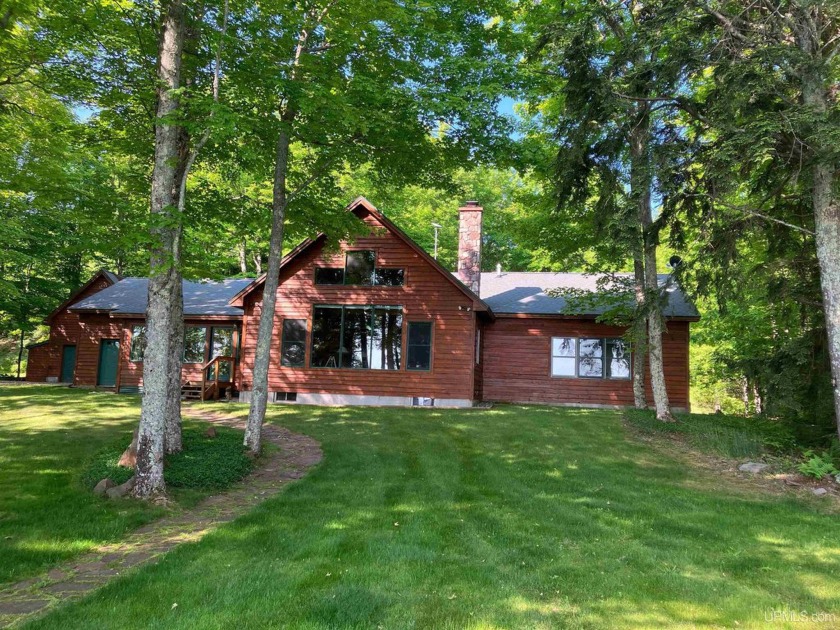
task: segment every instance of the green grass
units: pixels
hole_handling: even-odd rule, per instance
[[[251,512],[194,544],[180,546],[157,564],[127,575],[77,604],[62,607],[32,626],[36,628],[96,627],[101,628],[565,628],[766,627],[765,614],[786,609],[840,615],[840,544],[837,521],[822,502],[763,494],[665,456],[624,433],[620,413],[613,411],[504,406],[487,411],[340,409],[271,406],[271,420],[321,440],[326,459],[305,478]],[[245,415],[243,405],[211,407]]]
[[[98,473],[91,468],[105,449],[118,455],[128,444],[139,417],[139,398],[58,387],[0,385],[0,584],[22,579],[105,543],[121,539],[126,533],[164,514],[164,509],[129,500],[107,501],[94,496],[89,488],[99,480],[90,480]],[[180,471],[180,484],[192,487],[173,491],[174,509],[192,505],[218,484],[218,475],[232,469],[228,462],[223,468],[216,459],[210,471],[190,465]],[[231,435],[221,430],[213,449],[221,448],[219,455],[229,461]],[[191,450],[180,457],[183,462],[199,454],[207,463],[206,452]],[[190,437],[204,425],[186,423],[186,434]],[[124,469],[120,482],[132,474]],[[241,444],[241,431],[232,439]],[[203,479],[190,479],[197,471]]]
[[[770,453],[783,453],[791,451],[795,445],[794,436],[786,426],[781,423],[766,419],[716,414],[675,414],[677,423],[664,423],[657,420],[653,411],[632,409],[625,412],[625,416],[631,424],[643,432],[651,434],[669,434],[684,437],[690,445],[700,451],[734,458],[755,457]]]

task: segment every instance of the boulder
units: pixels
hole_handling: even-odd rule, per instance
[[[135,477],[133,476],[123,484],[111,488],[106,491],[107,498],[112,499],[125,497],[133,490],[135,483]]]
[[[214,426],[210,426],[205,433],[205,436],[209,438],[213,438],[217,437],[217,432],[215,427]]]
[[[764,463],[754,462],[746,462],[748,463],[741,464],[738,468],[739,471],[752,473],[755,474],[762,472],[770,466]]]
[[[834,478],[836,483],[839,484],[840,484],[840,474],[837,474]]]
[[[816,496],[823,496],[827,494],[827,489],[822,487],[820,487],[812,489],[812,493]]]
[[[98,496],[104,496],[109,489],[114,488],[116,484],[109,478],[104,478],[97,483],[93,490],[94,494]]]

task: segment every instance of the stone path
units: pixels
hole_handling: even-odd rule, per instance
[[[258,468],[223,493],[209,497],[189,511],[165,517],[132,532],[124,541],[101,546],[74,560],[35,577],[0,588],[0,628],[16,625],[44,613],[57,604],[84,596],[132,568],[157,561],[161,555],[179,544],[198,540],[211,530],[238,517],[281,490],[289,483],[304,476],[307,470],[321,461],[322,455],[319,443],[313,439],[266,423],[263,427],[263,439],[280,447],[262,458]],[[215,413],[195,411],[184,404],[183,417],[244,429],[244,420],[227,418]]]

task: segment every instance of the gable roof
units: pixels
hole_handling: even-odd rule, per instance
[[[364,196],[359,196],[347,206],[346,210],[350,212],[365,211],[372,216],[384,227],[408,246],[431,266],[440,273],[442,277],[454,286],[473,302],[474,310],[489,313],[492,317],[492,311],[482,299],[468,288],[398,227],[386,217],[369,201]],[[281,270],[315,244],[323,241],[327,236],[321,232],[315,239],[308,239],[300,244],[283,258],[280,266]],[[231,304],[241,306],[245,296],[261,286],[265,280],[265,273],[231,300]]]
[[[250,277],[243,279],[228,279],[217,282],[209,282],[183,281],[184,316],[240,316],[243,310],[229,305],[230,299],[245,286],[254,282]],[[144,315],[146,310],[148,293],[148,278],[128,277],[72,306],[71,310],[75,312],[85,311],[100,312],[105,311],[115,315]]]
[[[95,283],[98,279],[103,278],[111,285],[113,285],[120,281],[120,276],[103,268],[95,273],[86,283],[71,293],[71,295],[55,309],[44,319],[44,323],[49,324],[54,317],[64,309],[73,303],[77,296],[82,293]]]
[[[564,297],[551,297],[547,292],[552,289],[574,289],[594,292],[598,292],[599,274],[536,272],[490,272],[481,274],[480,288],[482,298],[497,314],[564,315],[599,315],[607,311],[606,307],[597,306],[588,308],[586,312],[574,311],[564,312],[568,304]],[[665,316],[670,318],[699,319],[699,312],[675,283],[668,287],[668,304],[664,312]],[[666,274],[659,274],[660,286],[664,285],[668,277]],[[632,274],[617,274],[631,278]]]

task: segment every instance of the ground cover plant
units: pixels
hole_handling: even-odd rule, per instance
[[[320,440],[325,457],[319,466],[284,492],[196,543],[180,546],[158,563],[121,578],[81,602],[57,609],[32,627],[303,628],[504,628],[766,627],[766,616],[785,609],[828,615],[839,612],[840,545],[836,535],[836,515],[820,500],[770,494],[671,457],[627,433],[616,411],[499,405],[491,410],[419,410],[317,408],[279,405],[269,407],[269,420]],[[245,415],[248,407],[229,403],[223,412]]]
[[[109,470],[95,468],[97,457],[106,451],[118,454],[129,442],[139,416],[139,397],[46,386],[0,386],[0,584],[20,580],[102,544],[120,539],[126,533],[162,515],[163,508],[129,500],[107,501],[94,496],[89,489]],[[187,422],[185,426],[190,448],[183,455],[174,457],[170,474],[173,478],[172,509],[188,507],[203,496],[228,482],[232,476],[241,477],[246,464],[236,457],[234,443],[241,444],[242,432],[217,427],[219,437],[209,445],[200,439],[207,425]],[[132,473],[123,469],[114,481],[122,481]]]

